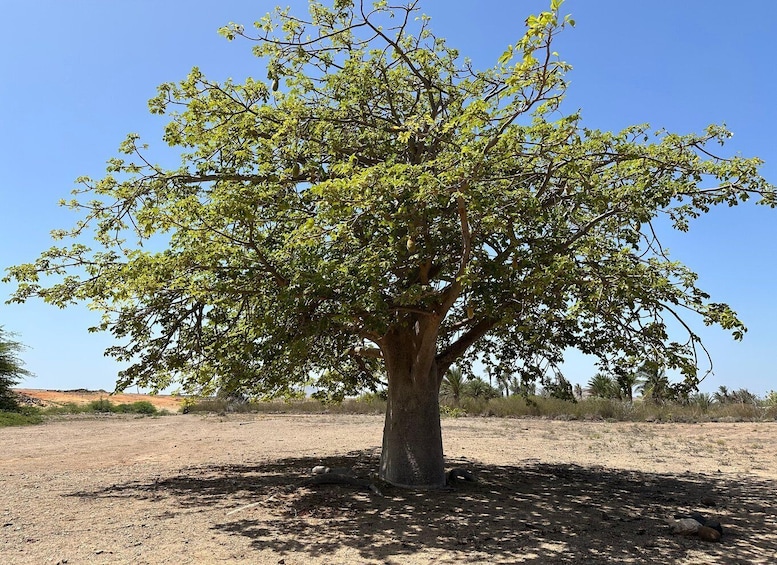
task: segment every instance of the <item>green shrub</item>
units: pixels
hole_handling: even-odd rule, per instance
[[[253,411],[251,408],[251,403],[232,403],[226,399],[214,398],[206,399],[187,399],[180,408],[181,413],[226,413],[230,407],[230,411],[248,412]]]
[[[120,413],[130,413],[148,415],[154,415],[159,413],[156,407],[149,401],[137,401],[129,404],[120,404],[112,408],[113,411]]]
[[[42,409],[42,414],[48,416],[68,414],[80,414],[88,411],[87,405],[80,405],[73,402],[69,402],[59,405],[48,406]]]
[[[116,411],[115,406],[109,400],[104,398],[99,398],[101,399],[90,401],[86,406],[86,412],[90,412],[109,413]]]
[[[460,399],[460,407],[467,415],[474,416],[486,416],[491,415],[489,412],[488,407],[490,403],[489,399],[466,396]]]
[[[467,416],[467,412],[460,407],[444,404],[440,406],[440,413],[442,417],[451,417],[455,418]]]
[[[345,399],[339,406],[335,406],[335,411],[339,413],[358,414],[385,414],[387,406],[387,400],[385,400],[379,393],[365,397],[361,397],[354,399]]]
[[[357,397],[357,401],[366,403],[370,404],[377,403],[385,403],[388,397],[388,393],[386,389],[373,392],[367,392]]]
[[[534,397],[529,397],[530,400],[520,395],[496,398],[489,402],[489,412],[498,417],[526,417],[539,415],[539,409],[535,402],[530,399]]]
[[[39,424],[43,421],[40,411],[34,408],[26,407],[21,407],[13,411],[0,411],[0,427],[4,427]]]
[[[78,404],[71,402],[65,403],[61,405],[47,407],[41,410],[41,414],[45,416],[97,413],[105,414],[114,413],[149,415],[159,415],[170,414],[166,411],[160,411],[149,401],[139,401],[131,403],[124,403],[116,405],[106,398],[99,398],[101,399],[91,401],[85,404]]]

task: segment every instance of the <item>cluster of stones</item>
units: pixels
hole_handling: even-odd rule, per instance
[[[691,512],[686,514],[676,514],[670,525],[674,533],[689,536],[696,536],[702,540],[712,542],[717,542],[721,539],[723,531],[721,524],[716,520],[707,518],[698,512]]]
[[[14,391],[14,395],[16,400],[19,405],[24,406],[38,406],[42,407],[46,404],[41,400],[39,399],[18,391]]]

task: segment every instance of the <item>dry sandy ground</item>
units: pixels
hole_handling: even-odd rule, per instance
[[[777,563],[777,423],[651,424],[464,418],[443,420],[447,464],[475,469],[478,481],[460,483],[450,490],[420,493],[380,485],[382,495],[343,485],[311,486],[304,483],[314,465],[347,466],[365,478],[376,468],[383,420],[374,416],[299,415],[219,416],[177,415],[157,418],[116,417],[64,418],[38,426],[0,429],[0,561],[4,564],[107,564],[268,563],[273,564],[356,563],[679,563],[690,564]],[[675,513],[697,510],[720,520],[726,533],[719,544],[673,535],[664,521]]]

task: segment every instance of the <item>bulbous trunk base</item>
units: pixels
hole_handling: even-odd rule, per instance
[[[418,489],[437,489],[445,486],[445,475],[437,380],[430,377],[429,382],[419,384],[403,379],[389,380],[388,399],[380,464],[380,476],[384,481],[397,486]]]

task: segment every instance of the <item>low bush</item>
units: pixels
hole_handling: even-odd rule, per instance
[[[71,414],[80,414],[88,411],[86,405],[77,404],[73,402],[68,402],[58,405],[47,406],[47,407],[41,409],[41,414],[48,416]]]
[[[237,402],[226,399],[217,398],[199,399],[189,398],[185,400],[180,409],[182,413],[235,413],[256,412],[255,404],[248,402]]]
[[[13,411],[0,410],[0,428],[4,427],[39,424],[44,420],[39,411],[39,409],[23,407]]]
[[[467,412],[461,408],[457,406],[453,406],[445,404],[440,405],[440,412],[442,417],[451,417],[456,418],[463,417],[467,416]]]
[[[90,401],[86,406],[83,412],[87,412],[110,413],[116,411],[116,406],[108,400],[104,398],[99,398],[101,399]]]
[[[40,413],[45,416],[49,416],[75,414],[88,414],[92,413],[107,414],[115,413],[124,414],[153,415],[164,415],[170,413],[165,410],[159,410],[149,401],[144,400],[131,403],[114,404],[108,398],[102,398],[83,404],[78,404],[70,402],[55,406],[51,406],[41,409]]]
[[[137,401],[129,404],[120,404],[114,407],[114,411],[120,413],[129,413],[145,415],[153,415],[160,414],[160,412],[150,401]]]

